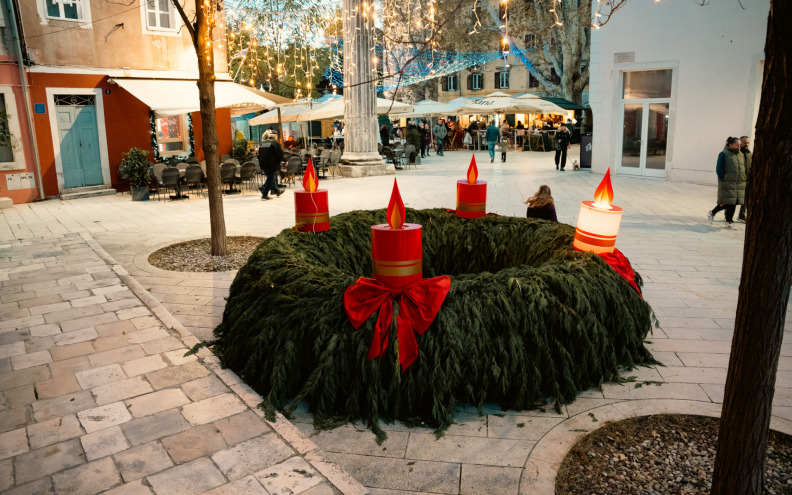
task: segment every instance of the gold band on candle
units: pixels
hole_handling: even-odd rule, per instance
[[[458,201],[456,210],[470,212],[475,212],[484,211],[486,202],[464,202]]]
[[[319,212],[317,213],[296,213],[295,217],[297,223],[320,223],[329,221],[329,212]]]
[[[386,276],[400,276],[417,275],[422,273],[422,259],[419,258],[414,260],[400,261],[372,260],[372,273],[377,275]]]

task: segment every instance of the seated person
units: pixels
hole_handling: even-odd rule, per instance
[[[521,130],[526,129],[521,121],[517,121],[515,128]]]
[[[298,144],[293,135],[290,135],[284,144],[286,148],[291,150],[293,148],[298,146]]]

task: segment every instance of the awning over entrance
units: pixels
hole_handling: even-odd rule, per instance
[[[553,103],[566,110],[582,110],[585,108],[578,104],[563,98],[557,97],[540,97],[544,100]]]
[[[198,88],[195,80],[137,79],[113,78],[111,81],[116,83],[152,109],[156,114],[161,116],[176,115],[200,110]],[[229,81],[215,81],[216,108],[230,107],[234,108],[257,107],[273,107],[276,103],[256,93],[246,87]]]

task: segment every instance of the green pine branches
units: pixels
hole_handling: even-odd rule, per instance
[[[315,235],[287,230],[263,242],[238,274],[232,286],[222,323],[216,330],[216,351],[225,366],[234,370],[265,398],[264,407],[272,417],[277,409],[288,416],[302,400],[308,401],[317,427],[327,427],[362,418],[383,438],[378,421],[402,420],[445,428],[451,423],[457,400],[481,407],[489,402],[508,409],[531,409],[552,401],[557,406],[573,401],[581,391],[617,376],[619,368],[655,362],[643,343],[655,320],[650,306],[598,256],[572,250],[573,228],[568,225],[532,219],[490,216],[472,220],[461,219],[441,209],[407,210],[408,222],[423,224],[424,278],[450,274],[453,285],[434,323],[419,340],[420,358],[403,373],[399,370],[395,329],[384,357],[366,360],[377,313],[358,330],[353,329],[343,310],[343,292],[360,276],[371,276],[370,226],[385,222],[385,210],[351,212],[331,218],[331,231]]]

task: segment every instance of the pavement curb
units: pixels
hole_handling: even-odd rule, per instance
[[[326,460],[323,453],[314,442],[308,439],[279,412],[275,422],[269,421],[264,417],[264,413],[258,406],[264,399],[236,375],[233,371],[222,368],[219,359],[206,348],[201,348],[197,354],[205,366],[231,389],[248,407],[271,427],[277,435],[300,455],[338,490],[345,495],[365,495],[370,492],[360,483],[334,463]],[[106,262],[122,281],[152,312],[166,327],[179,333],[182,341],[189,348],[201,342],[183,325],[88,233],[80,233],[81,237],[102,260]]]
[[[555,484],[557,473],[566,455],[579,439],[595,431],[610,422],[636,417],[663,414],[675,414],[720,417],[722,405],[717,403],[678,399],[635,399],[599,406],[579,413],[558,424],[545,434],[534,446],[527,459],[524,472],[531,472],[534,477],[530,482],[531,493],[539,495],[544,494],[551,495],[555,494]],[[772,417],[770,429],[792,436],[792,422],[778,417]],[[532,465],[536,469],[529,469]]]

